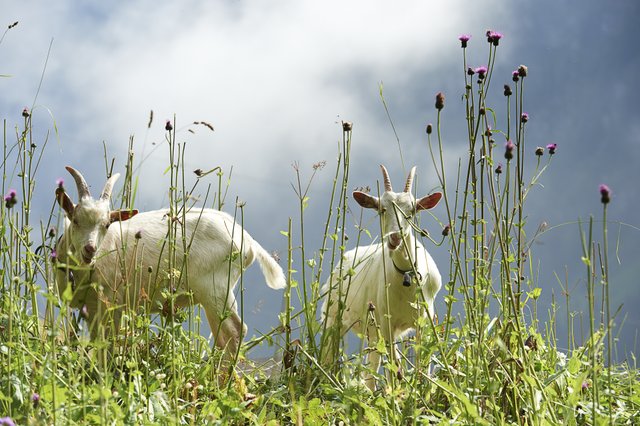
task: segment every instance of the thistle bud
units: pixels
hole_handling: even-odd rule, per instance
[[[348,132],[352,131],[353,124],[351,123],[353,122],[344,121],[342,122],[343,130],[343,131]]]
[[[512,91],[511,87],[507,84],[505,84],[504,87],[504,96],[508,96],[507,97],[512,95]]]
[[[436,100],[435,105],[436,109],[441,110],[444,108],[445,102],[445,96],[442,92],[438,92],[436,96]]]
[[[601,196],[601,202],[606,205],[610,202],[610,198],[611,194],[610,188],[606,185],[604,184],[600,184],[599,189]]]
[[[430,135],[431,133],[432,135],[432,125],[430,122],[426,127],[426,133]]]

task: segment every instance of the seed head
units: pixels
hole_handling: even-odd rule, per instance
[[[449,235],[451,227],[450,224],[448,224],[443,228],[442,233],[442,235],[446,237],[447,236]]]
[[[519,76],[524,78],[525,77],[528,75],[528,70],[527,66],[523,65],[520,65],[518,68],[518,74]]]
[[[48,235],[49,238],[54,238],[56,234],[56,228],[52,226],[52,227],[49,228]]]
[[[444,108],[445,102],[445,96],[442,92],[438,92],[436,95],[436,100],[435,105],[436,109],[441,110]]]
[[[471,76],[475,74],[475,70],[473,68],[469,67],[468,66],[467,73],[470,77]]]
[[[544,153],[544,148],[542,147],[537,147],[535,151],[535,155],[539,157],[543,155]]]
[[[512,95],[512,91],[511,87],[507,84],[505,84],[504,87],[504,96],[508,96],[507,97]]]
[[[134,238],[138,240],[142,238],[142,233],[143,233],[142,229],[141,229],[137,231],[134,236],[136,237]]]
[[[463,34],[458,37],[458,38],[461,43],[461,47],[466,49],[469,39],[470,41],[471,35]]]
[[[166,120],[165,129],[166,131],[170,131],[173,130],[173,126],[170,120]]]
[[[352,131],[353,124],[351,123],[353,122],[344,121],[342,122],[343,130],[343,131],[348,132]]]
[[[610,188],[606,185],[602,183],[599,187],[599,189],[601,196],[601,202],[606,205],[610,202],[611,192]]]
[[[502,172],[502,165],[503,164],[499,163],[496,168],[495,171],[496,174],[501,174]]]

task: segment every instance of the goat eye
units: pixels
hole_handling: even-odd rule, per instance
[[[73,219],[72,221],[74,225],[78,225],[78,220],[77,219]]]
[[[105,229],[108,229],[110,225],[110,223],[106,223],[104,226]]]

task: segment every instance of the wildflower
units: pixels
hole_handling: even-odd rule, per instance
[[[504,155],[507,160],[511,160],[513,157],[513,151],[515,148],[515,146],[511,140],[508,140],[505,145],[505,153]]]
[[[602,183],[599,187],[599,189],[601,196],[601,202],[606,205],[610,202],[611,192],[610,188],[606,185]]]
[[[529,119],[529,117],[528,113],[524,112],[521,115],[521,121],[522,123],[526,123]]]
[[[344,121],[342,122],[343,130],[343,131],[348,132],[352,131],[353,124],[351,123],[353,122]]]
[[[503,164],[499,163],[495,170],[496,175],[497,174],[501,174],[502,172],[502,165]]]
[[[54,250],[52,250],[50,254],[50,258],[52,262],[56,262],[58,258],[57,252],[54,248]]]
[[[488,70],[486,66],[481,66],[474,69],[475,73],[479,75],[478,76],[479,80],[485,79],[484,78]]]
[[[451,224],[447,224],[443,229],[442,231],[442,235],[446,237],[449,234],[451,226],[449,225]]]
[[[554,155],[557,147],[557,145],[556,143],[552,143],[547,145],[546,144],[546,149],[548,150],[550,155]]]
[[[56,184],[58,188],[63,189],[64,181],[64,179],[63,178],[59,178],[56,180]]]
[[[582,382],[581,386],[581,390],[584,392],[588,390],[590,386],[589,382],[585,380],[585,381]]]
[[[500,33],[492,30],[487,30],[487,41],[495,46],[499,46],[499,40],[504,36]]]
[[[512,95],[512,91],[511,87],[507,84],[505,84],[504,87],[504,96],[508,96],[507,97]]]
[[[166,120],[165,129],[166,131],[170,131],[173,130],[173,126],[170,120]]]
[[[39,404],[40,400],[40,396],[38,393],[34,392],[31,397],[31,400],[33,404],[34,408],[36,408]]]
[[[458,38],[461,43],[461,47],[466,49],[469,39],[470,41],[471,35],[463,34],[458,37]]]
[[[4,196],[5,205],[7,209],[9,209],[13,207],[17,202],[17,194],[16,190],[12,189],[10,189],[8,193]]]
[[[442,92],[438,92],[436,95],[436,100],[435,105],[436,109],[441,110],[444,108],[445,101],[445,97],[443,93]]]
[[[0,426],[15,426],[15,424],[11,418],[9,417],[3,417],[1,418],[0,419]]]
[[[518,70],[514,70],[512,73],[512,78],[513,82],[518,82],[519,80],[519,74]]]
[[[26,107],[25,107],[22,112],[22,116],[25,118],[28,118],[30,115],[29,109]]]
[[[80,310],[80,315],[84,320],[88,320],[89,316],[87,305],[85,303]]]
[[[544,148],[542,147],[537,147],[535,151],[535,155],[538,156],[538,157],[543,155],[544,153]]]
[[[527,76],[528,72],[528,70],[527,66],[523,65],[520,65],[518,68],[518,75],[523,78]]]
[[[427,124],[426,128],[426,132],[427,134],[431,134],[432,132],[432,124],[430,123],[428,124]]]

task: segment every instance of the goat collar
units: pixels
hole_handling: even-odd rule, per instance
[[[391,260],[394,268],[399,274],[403,275],[403,285],[408,288],[411,284],[412,280],[412,276],[414,276],[418,279],[418,283],[422,281],[422,276],[418,270],[414,274],[414,270],[413,267],[407,270],[403,270],[398,267],[393,260],[392,258]]]

